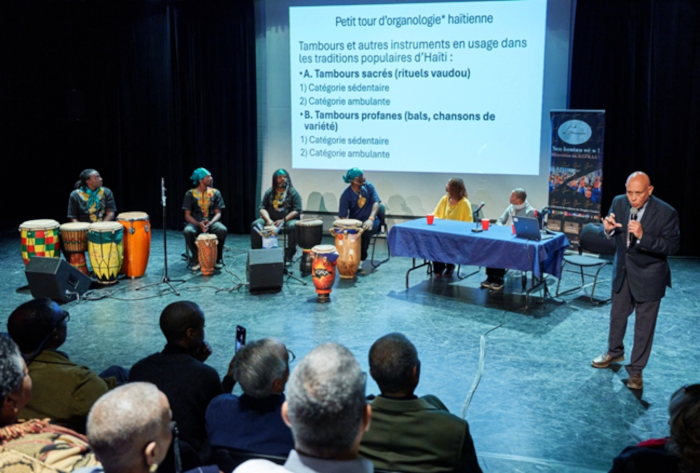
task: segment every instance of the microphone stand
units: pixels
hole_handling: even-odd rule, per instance
[[[287,276],[288,279],[291,278],[301,283],[305,286],[308,284],[304,281],[293,275],[292,271],[288,269],[286,262],[286,258],[289,242],[289,235],[287,232],[287,218],[288,212],[286,202],[287,198],[289,195],[289,181],[286,182],[285,192],[282,204],[283,210],[283,217],[282,232],[285,236],[284,243],[283,270],[283,274]]]
[[[164,274],[160,282],[147,285],[136,288],[137,291],[146,288],[166,284],[172,292],[179,296],[180,292],[170,283],[177,282],[185,282],[184,278],[175,280],[169,278],[168,273],[167,243],[166,216],[166,200],[164,178],[161,178],[161,192],[163,219],[163,238],[164,260]]]
[[[474,220],[476,225],[475,226],[471,231],[475,233],[480,233],[484,231],[481,227],[481,220],[480,216],[481,210],[484,206],[482,204],[475,212],[473,216],[473,220]]]

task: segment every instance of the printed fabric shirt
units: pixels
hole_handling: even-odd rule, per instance
[[[188,191],[185,196],[182,207],[183,210],[190,210],[193,218],[200,222],[205,219],[212,220],[216,209],[225,209],[225,204],[220,191],[214,188],[208,188],[203,192],[196,188]]]
[[[111,190],[105,187],[101,187],[91,192],[87,189],[82,187],[73,191],[70,195],[69,199],[67,216],[68,220],[77,219],[82,222],[94,223],[103,221],[105,215],[108,210],[116,213],[117,210],[112,192]]]

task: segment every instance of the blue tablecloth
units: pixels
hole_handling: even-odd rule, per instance
[[[487,231],[476,233],[470,231],[476,227],[474,223],[449,220],[435,219],[433,225],[428,225],[424,217],[392,226],[388,236],[388,241],[392,256],[402,256],[458,264],[532,271],[535,277],[541,278],[543,271],[560,279],[564,251],[570,245],[564,233],[558,233],[551,239],[539,242],[516,238],[510,227],[491,225]]]

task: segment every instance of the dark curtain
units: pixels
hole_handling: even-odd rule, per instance
[[[65,222],[68,195],[82,168],[96,168],[114,193],[119,211],[146,211],[157,228],[162,224],[161,178],[165,179],[168,228],[181,229],[184,221],[181,206],[185,191],[194,186],[188,179],[194,169],[203,165],[212,173],[227,205],[223,220],[230,232],[245,233],[254,216],[257,169],[257,129],[255,79],[255,29],[253,1],[201,0],[156,1],[95,0],[88,2],[62,0],[7,0],[0,4],[0,154],[9,158],[4,167],[16,205],[3,215],[1,229],[15,231],[19,222],[43,217]]]
[[[625,180],[632,171],[641,170],[649,174],[655,187],[654,194],[674,206],[680,214],[682,240],[680,254],[700,257],[700,246],[693,244],[698,224],[694,214],[700,166],[700,2],[692,0],[578,0],[577,5],[571,76],[570,109],[606,109],[603,211],[606,214],[614,196],[625,192]]]

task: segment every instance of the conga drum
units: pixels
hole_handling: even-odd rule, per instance
[[[335,267],[338,257],[338,253],[336,249],[333,245],[316,245],[311,250],[313,255],[312,270],[312,278],[317,294],[317,302],[325,303],[330,301],[330,295],[335,278]]]
[[[59,222],[49,219],[42,219],[38,220],[32,220],[23,222],[19,228],[21,235],[21,254],[26,266],[30,259],[35,256],[48,257],[60,257]]]
[[[211,276],[214,272],[214,268],[217,258],[217,250],[218,240],[217,236],[213,234],[204,233],[197,236],[196,244],[198,249],[198,260],[203,276]]]
[[[117,215],[117,220],[124,228],[124,243],[123,247],[124,259],[121,272],[130,278],[140,277],[145,274],[150,254],[151,236],[151,228],[148,214],[144,212],[124,212]]]
[[[88,245],[87,236],[89,224],[84,222],[71,222],[60,225],[60,232],[63,249],[70,264],[77,269],[88,276],[85,253],[88,249]]]
[[[89,225],[87,234],[88,244],[88,252],[93,271],[96,277],[98,283],[108,285],[116,283],[123,261],[123,227],[119,222],[97,222]]]
[[[330,231],[335,237],[335,243],[339,256],[337,264],[339,273],[341,278],[350,279],[355,278],[358,269],[361,262],[361,235],[363,230],[361,221],[353,219],[340,219],[335,221]]]
[[[303,249],[303,255],[300,262],[300,271],[303,273],[310,273],[312,269],[312,263],[313,259],[311,250],[313,247],[321,244],[323,235],[323,221],[319,219],[302,219],[297,221],[295,226],[297,234],[297,244]]]

